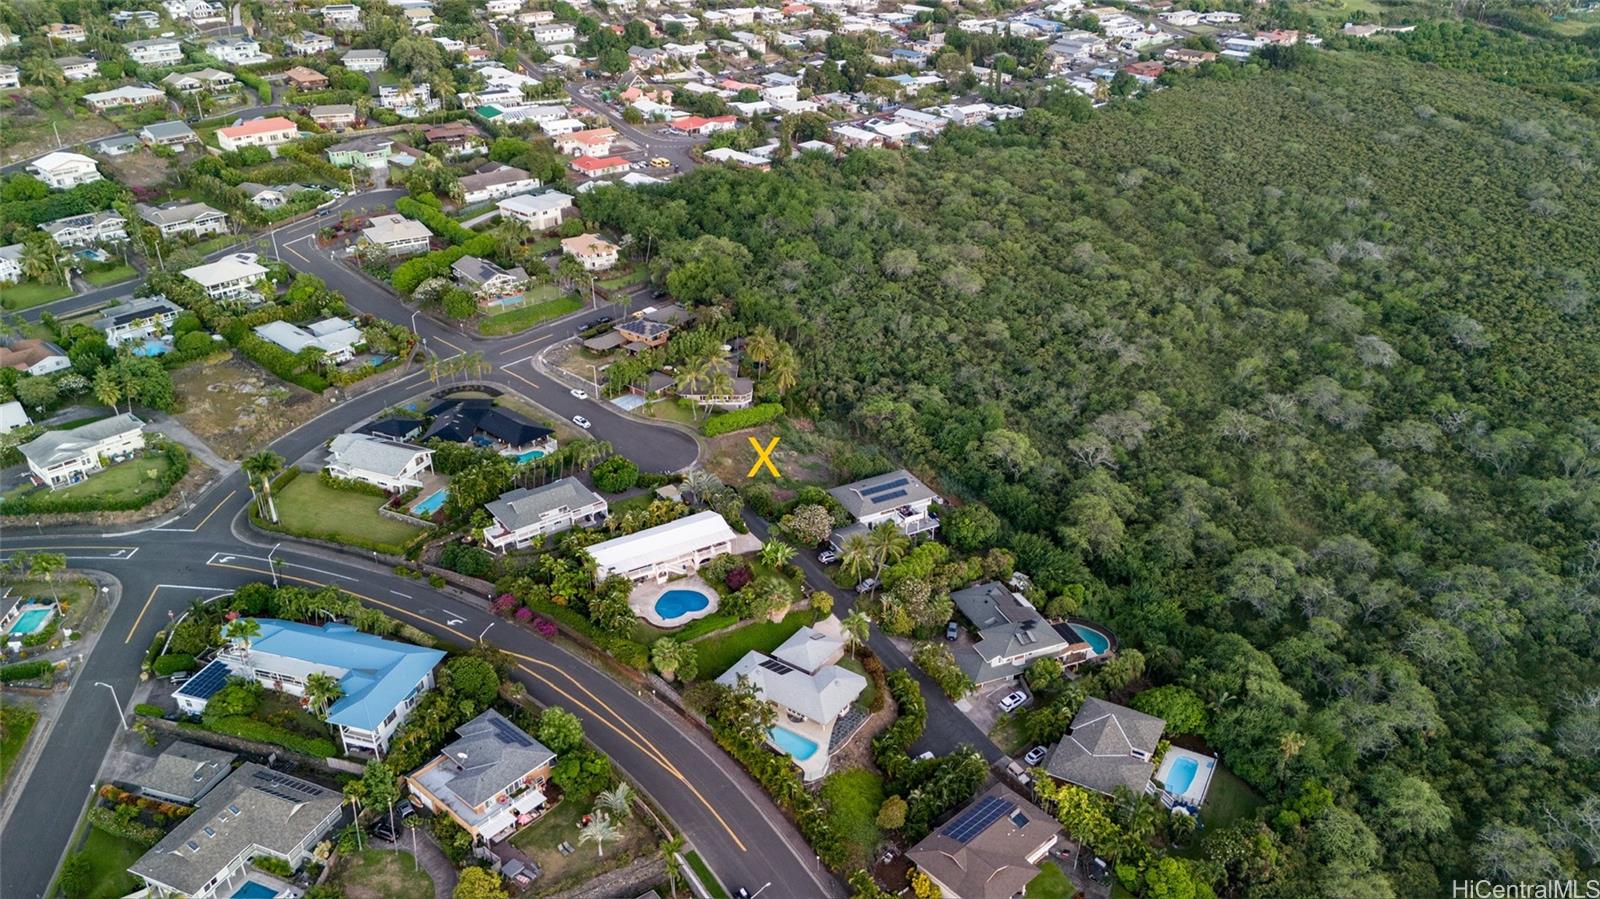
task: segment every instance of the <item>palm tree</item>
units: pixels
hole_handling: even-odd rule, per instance
[[[755,328],[745,343],[745,354],[760,367],[772,360],[778,349],[779,342],[768,327],[762,325]]]
[[[252,480],[259,480],[261,489],[260,498],[265,501],[266,508],[264,512],[274,524],[279,520],[271,494],[271,479],[283,468],[284,460],[282,456],[270,450],[262,450],[245,459],[240,466]]]
[[[29,575],[33,577],[43,577],[45,581],[51,585],[52,595],[59,606],[59,594],[55,587],[54,580],[54,574],[67,568],[67,558],[64,554],[49,552],[38,552],[28,557],[27,562]]]
[[[796,556],[797,552],[793,547],[782,541],[774,540],[765,544],[760,551],[759,556],[762,562],[774,568],[781,568],[786,565]]]
[[[733,377],[726,365],[714,365],[710,370],[707,380],[705,390],[708,397],[727,397],[733,393]]]
[[[242,643],[245,650],[249,649],[251,640],[259,636],[261,632],[261,626],[256,619],[249,617],[240,617],[229,623],[223,631],[223,638],[230,640],[236,640]]]
[[[305,697],[317,716],[325,719],[329,708],[343,696],[343,690],[337,679],[325,673],[318,672],[308,675],[305,686]]]
[[[884,521],[872,528],[868,533],[868,540],[876,566],[876,577],[881,581],[883,568],[888,564],[897,561],[904,556],[911,541],[892,521]]]
[[[798,360],[793,348],[786,343],[780,345],[771,360],[767,374],[768,380],[775,392],[782,396],[795,386],[798,376]]]
[[[42,56],[32,56],[22,62],[20,68],[23,79],[33,84],[45,87],[58,88],[65,85],[66,79],[63,70],[50,59]]]
[[[352,811],[352,823],[356,836],[359,852],[361,848],[361,828],[359,820],[361,803],[365,793],[365,785],[361,779],[352,779],[345,784],[343,790],[344,800],[350,804]]]
[[[677,883],[683,878],[678,858],[678,854],[685,844],[682,836],[673,836],[660,842],[658,846],[658,853],[664,864],[668,878],[669,886],[673,899],[677,898],[676,889]]]
[[[852,652],[858,647],[866,643],[870,635],[870,618],[862,611],[858,610],[853,612],[841,622],[843,632],[847,646]]]
[[[697,395],[710,376],[710,360],[704,357],[698,357],[688,361],[678,370],[675,382],[675,388],[679,394],[686,394]]]
[[[716,476],[703,469],[697,468],[688,472],[685,477],[684,486],[697,500],[702,500],[709,494],[716,490],[720,483]]]
[[[19,263],[22,273],[26,278],[44,283],[48,280],[53,282],[56,278],[57,272],[56,254],[43,242],[34,242],[25,245]]]
[[[110,368],[101,368],[96,372],[93,384],[93,393],[97,400],[112,408],[114,413],[123,396],[122,388],[118,379]]]
[[[604,812],[597,812],[588,825],[580,830],[579,839],[579,844],[592,843],[597,845],[598,856],[603,857],[603,847],[605,842],[620,839],[621,831],[609,818]]]
[[[630,785],[624,782],[611,789],[600,793],[596,798],[597,807],[607,810],[616,816],[618,820],[624,820],[629,816],[634,798],[634,791]]]
[[[855,533],[848,537],[841,548],[839,564],[843,572],[850,578],[859,582],[864,577],[865,572],[872,569],[874,558],[873,548],[866,533]]]

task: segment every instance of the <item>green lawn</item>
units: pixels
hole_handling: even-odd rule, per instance
[[[539,881],[539,891],[543,894],[553,893],[593,879],[600,874],[623,866],[644,854],[654,851],[656,844],[653,831],[633,813],[621,825],[622,839],[606,843],[602,857],[593,844],[580,844],[579,821],[594,810],[591,805],[574,801],[563,801],[539,819],[512,837],[513,844],[534,859],[543,871]],[[563,842],[570,843],[576,851],[564,856],[555,848]]]
[[[867,686],[857,699],[857,705],[865,709],[871,709],[877,693],[877,687],[871,676],[867,673],[864,665],[853,656],[847,654],[838,664],[843,668],[850,670],[862,675],[867,681]]]
[[[158,499],[166,493],[160,489],[161,480],[171,467],[171,461],[162,454],[137,458],[111,466],[73,486],[51,492],[40,488],[22,487],[6,496],[32,494],[30,512],[50,512],[50,504],[80,499],[129,499],[142,505]],[[153,470],[157,477],[149,477]]]
[[[600,286],[608,290],[631,286],[643,282],[648,279],[649,273],[648,269],[641,268],[627,274],[601,280],[598,282]]]
[[[286,485],[275,497],[281,528],[293,534],[362,546],[403,547],[420,533],[420,528],[380,516],[377,511],[383,502],[381,498],[360,492],[335,489],[327,486],[314,474],[303,474]]]
[[[21,753],[31,731],[38,719],[38,713],[27,706],[12,706],[0,707],[0,785],[3,785],[12,768],[13,763]]]
[[[723,634],[698,640],[693,643],[699,654],[699,679],[706,680],[713,679],[725,671],[751,650],[770,652],[796,632],[800,627],[811,623],[812,613],[808,608],[790,612],[779,624],[764,620],[751,623]]]
[[[86,281],[95,286],[104,286],[130,280],[138,277],[138,271],[131,265],[123,264],[107,269],[86,272],[82,275]]]
[[[65,285],[47,284],[29,281],[16,284],[10,284],[0,287],[0,306],[6,309],[15,310],[24,309],[70,296],[73,292],[71,287]]]
[[[482,334],[489,336],[498,336],[518,332],[541,322],[572,313],[583,307],[585,301],[576,295],[565,295],[524,306],[505,312],[483,318],[478,325]],[[554,287],[543,287],[529,293],[535,296],[542,296],[545,290],[554,291]]]
[[[828,820],[834,832],[841,836],[850,853],[850,860],[845,869],[868,868],[883,834],[874,821],[885,797],[882,777],[873,771],[862,769],[835,772],[827,776],[821,787],[821,794],[828,809]]]
[[[144,854],[144,848],[131,841],[91,826],[87,830],[87,836],[79,852],[89,858],[92,874],[89,882],[94,885],[80,899],[116,899],[140,888],[143,884],[125,870]]]
[[[1202,847],[1204,834],[1219,831],[1236,823],[1252,819],[1264,802],[1251,787],[1219,763],[1216,769],[1200,816],[1204,829],[1201,836],[1191,839],[1188,844],[1174,851],[1175,855],[1195,859],[1203,857]]]
[[[1024,896],[1028,899],[1070,899],[1078,893],[1076,888],[1057,865],[1046,863],[1041,865],[1040,873],[1027,884]]]
[[[698,427],[702,417],[685,403],[674,398],[664,398],[649,404],[641,410],[644,415],[657,420],[676,423],[692,427]]]
[[[410,853],[368,849],[351,855],[344,855],[338,860],[330,881],[346,899],[431,899],[435,894],[432,880],[426,870],[417,869]]]
[[[697,877],[713,899],[729,899],[726,891],[697,852],[691,851],[685,854],[685,858]]]

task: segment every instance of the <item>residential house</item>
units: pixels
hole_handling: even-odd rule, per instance
[[[617,137],[617,131],[607,127],[572,132],[555,138],[554,145],[558,152],[570,156],[581,156],[602,157],[610,155],[612,146]]]
[[[189,20],[197,25],[225,22],[227,10],[219,0],[187,0],[185,7]]]
[[[641,318],[624,321],[617,325],[614,330],[623,340],[627,349],[631,352],[639,352],[646,349],[660,347],[666,344],[673,329],[670,325]]]
[[[412,85],[409,90],[403,90],[400,85],[379,85],[378,106],[388,109],[403,117],[415,117],[440,108],[440,99],[431,97],[431,86],[426,82]]]
[[[435,439],[458,443],[467,443],[490,448],[519,462],[528,461],[554,452],[557,447],[554,431],[531,421],[511,410],[495,406],[487,399],[445,400],[426,410],[432,421],[423,437],[424,441]]]
[[[9,64],[0,64],[0,88],[8,88],[12,89],[20,87],[20,71],[17,66]]]
[[[705,136],[722,131],[734,130],[739,127],[737,117],[732,115],[709,117],[689,116],[673,120],[669,125],[672,131],[687,134],[696,134]]]
[[[330,443],[325,468],[333,476],[375,485],[392,494],[422,486],[421,473],[431,470],[432,450],[409,444],[361,434],[346,433],[335,436]]]
[[[457,282],[474,293],[481,303],[520,294],[525,290],[529,277],[526,271],[520,266],[504,269],[487,260],[469,255],[456,260],[451,267],[451,272]]]
[[[1149,786],[1154,771],[1153,758],[1165,727],[1162,719],[1094,697],[1088,697],[1080,708],[1067,735],[1061,739],[1044,764],[1045,771],[1052,777],[1106,795],[1113,795],[1118,787],[1126,787],[1136,795],[1144,793]]]
[[[222,128],[216,132],[218,146],[224,150],[235,150],[248,146],[275,147],[294,141],[299,137],[298,126],[290,119],[279,116],[252,119],[239,125]]]
[[[243,192],[253,204],[263,209],[277,209],[287,204],[294,195],[304,191],[313,189],[298,184],[276,185],[270,186],[253,182],[242,182],[235,187]]]
[[[535,41],[548,50],[553,47],[566,47],[575,43],[576,37],[576,30],[574,24],[561,22],[551,22],[546,24],[536,25],[533,29],[533,36]]]
[[[395,141],[383,135],[364,135],[328,147],[324,152],[331,164],[343,168],[358,166],[369,169],[378,169],[387,167]]]
[[[727,164],[731,164],[763,171],[770,170],[771,160],[765,157],[727,147],[723,147],[706,151],[703,156],[709,161]]]
[[[697,385],[686,385],[676,390],[677,395],[681,398],[690,400],[701,406],[722,409],[734,409],[745,408],[753,404],[754,392],[754,383],[752,379],[738,376],[736,364],[724,361],[716,367],[726,378],[726,389],[717,389],[715,381],[708,379]],[[630,332],[624,330],[625,326],[619,325],[616,330],[631,338]]]
[[[344,54],[341,61],[345,68],[355,72],[369,73],[384,70],[387,65],[387,55],[385,51],[376,49],[352,50]]]
[[[22,279],[22,273],[21,260],[25,250],[24,244],[18,243],[7,246],[0,247],[0,283],[19,283]]]
[[[104,332],[108,345],[115,348],[129,342],[142,342],[170,331],[182,311],[181,307],[162,296],[129,298],[106,310],[104,314],[93,323],[94,329]]]
[[[142,421],[129,413],[123,413],[69,430],[45,432],[32,441],[18,447],[34,477],[42,484],[53,490],[79,482],[100,470],[111,460],[138,452],[145,444]]]
[[[547,231],[560,225],[567,211],[573,208],[573,197],[559,191],[550,191],[539,195],[522,194],[499,201],[496,205],[503,216],[522,222],[535,232]]]
[[[234,89],[237,85],[237,78],[231,73],[208,67],[197,71],[185,73],[172,73],[162,79],[161,83],[170,86],[183,93],[191,93],[203,90],[211,92],[220,92]]]
[[[618,261],[619,247],[595,234],[585,234],[563,239],[561,245],[563,254],[572,256],[577,259],[585,271],[592,272],[610,270]]]
[[[293,89],[297,91],[319,91],[327,89],[330,83],[328,76],[314,69],[304,66],[293,66],[282,73],[285,82]]]
[[[495,523],[483,529],[483,539],[488,546],[499,551],[528,547],[536,538],[578,527],[596,526],[604,520],[608,512],[608,502],[576,479],[569,476],[538,488],[509,491],[485,506]]]
[[[52,42],[59,41],[70,43],[84,43],[87,39],[87,33],[82,25],[74,23],[50,23],[46,29],[46,34]]]
[[[832,125],[830,130],[835,140],[835,145],[847,148],[878,148],[883,146],[885,139],[881,134],[851,125],[846,124]]]
[[[186,122],[175,120],[144,126],[139,133],[140,139],[150,146],[160,146],[177,147],[192,143],[199,144],[200,138]]]
[[[1133,76],[1142,84],[1150,84],[1155,82],[1165,70],[1165,65],[1157,60],[1144,60],[1131,63],[1123,67],[1123,71]]]
[[[1056,819],[1003,784],[995,784],[945,824],[908,850],[905,857],[935,884],[945,899],[1011,899],[1029,892],[1028,885],[1040,872],[1038,864],[1060,840],[1061,826]]]
[[[619,156],[607,156],[601,157],[582,155],[573,158],[568,167],[575,173],[588,177],[595,178],[627,172],[632,166],[627,159]]]
[[[28,338],[14,340],[7,345],[0,346],[0,368],[7,368],[33,376],[43,376],[71,368],[71,362],[63,350],[55,344],[41,339]]]
[[[207,296],[213,299],[246,299],[254,294],[258,285],[265,281],[267,269],[257,263],[257,255],[252,253],[234,253],[210,263],[184,270],[182,274],[201,286]]]
[[[262,52],[259,42],[254,39],[246,37],[222,37],[210,41],[203,46],[207,54],[226,63],[234,65],[249,65],[270,61],[271,56]]]
[[[67,189],[102,179],[94,159],[80,154],[56,150],[27,165],[27,171],[53,189]]]
[[[371,217],[368,228],[363,229],[362,240],[369,244],[383,249],[390,257],[428,251],[433,233],[424,225],[399,214],[388,214]]]
[[[530,176],[527,171],[507,165],[490,162],[474,174],[460,178],[459,182],[463,191],[463,204],[470,205],[497,200],[539,189],[541,181]]]
[[[32,423],[22,405],[19,401],[13,400],[0,404],[0,434],[10,433],[18,428],[26,426]]]
[[[62,71],[68,81],[84,81],[98,76],[99,72],[97,61],[80,56],[68,56],[55,59],[55,63]]]
[[[308,31],[303,31],[298,34],[287,39],[285,43],[289,50],[297,55],[306,56],[332,51],[336,45],[331,37]]]
[[[180,41],[169,38],[154,38],[150,39],[125,42],[123,46],[130,59],[143,66],[166,67],[183,63],[184,57]]]
[[[424,137],[429,145],[440,144],[446,147],[452,156],[464,156],[486,151],[487,147],[483,134],[477,127],[468,122],[457,121],[439,125],[430,126],[424,130]]]
[[[485,12],[492,17],[507,17],[521,10],[524,0],[487,0],[485,7]]]
[[[355,4],[345,3],[323,5],[318,11],[327,25],[337,28],[360,27],[360,7]]]
[[[51,236],[63,248],[85,247],[97,243],[113,243],[126,240],[128,236],[126,231],[127,219],[111,210],[97,212],[66,217],[41,224],[39,228]]]
[[[422,432],[422,419],[394,415],[374,420],[357,428],[355,433],[364,434],[387,439],[405,442],[416,440]]]
[[[181,203],[158,207],[136,202],[134,209],[139,218],[157,228],[163,237],[174,237],[180,235],[201,236],[224,233],[228,230],[228,219],[226,214],[204,203]]]
[[[976,641],[956,646],[953,654],[959,666],[979,687],[1019,677],[1033,661],[1043,658],[1057,658],[1071,668],[1095,656],[1091,646],[1068,625],[1053,626],[1024,598],[1013,593],[1004,584],[987,582],[951,593],[951,600],[976,631]]]
[[[446,654],[441,651],[377,637],[336,621],[317,625],[257,617],[261,632],[249,641],[235,640],[220,650],[217,657],[239,677],[252,678],[263,686],[296,696],[305,696],[307,674],[324,673],[338,681],[345,694],[329,707],[324,719],[339,731],[339,741],[348,753],[380,753],[389,748],[389,739],[434,684],[434,669]]]
[[[865,676],[840,666],[845,644],[842,625],[836,616],[831,615],[811,626],[803,626],[769,655],[752,650],[716,679],[716,683],[732,688],[744,682],[754,688],[758,697],[774,705],[777,719],[767,738],[774,748],[790,756],[801,769],[804,781],[813,782],[827,774],[830,755],[842,748],[867,719],[865,712],[852,710],[855,702],[868,685]]]
[[[693,573],[716,556],[759,549],[760,541],[753,536],[736,534],[718,512],[704,511],[664,524],[590,546],[585,551],[595,562],[597,583],[616,574],[638,583],[650,581],[664,583],[673,576]]]
[[[180,740],[171,744],[144,768],[129,777],[128,784],[141,795],[167,802],[195,805],[232,772],[232,764],[237,758],[237,754]]]
[[[247,761],[207,794],[193,813],[181,821],[127,870],[144,882],[147,896],[210,899],[236,896],[262,887],[251,877],[251,860],[268,856],[297,869],[311,859],[314,848],[342,820],[344,800],[342,792]]]
[[[95,142],[91,145],[95,152],[107,156],[119,156],[137,152],[142,146],[141,142],[137,136],[128,134],[119,134]]]
[[[352,361],[356,351],[365,345],[365,338],[361,330],[348,320],[336,317],[331,317],[308,324],[304,327],[281,321],[268,322],[253,329],[256,335],[296,355],[309,347],[320,351],[324,360],[332,365],[339,365]]]
[[[324,128],[339,130],[355,125],[357,118],[357,110],[355,106],[350,104],[328,104],[310,107],[308,113],[314,124]]]
[[[835,549],[841,549],[848,538],[857,533],[864,533],[880,523],[891,522],[906,536],[929,534],[940,525],[930,508],[940,497],[908,471],[901,469],[882,475],[865,479],[831,489],[829,493],[857,520],[850,525],[835,531],[831,539]]]
[[[406,777],[409,794],[432,814],[446,814],[476,840],[491,844],[503,841],[527,823],[544,807],[547,798],[542,790],[549,778],[556,755],[497,711],[489,709],[456,729],[459,738],[442,749],[434,759]]]

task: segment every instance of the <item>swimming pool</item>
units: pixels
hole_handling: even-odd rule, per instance
[[[769,731],[772,741],[784,752],[799,762],[810,759],[817,751],[819,747],[817,743],[781,726],[773,726]]]
[[[440,488],[427,497],[412,505],[411,510],[412,514],[421,517],[427,517],[438,511],[448,498],[448,488]]]
[[[1102,632],[1089,626],[1072,623],[1071,627],[1089,646],[1095,657],[1105,654],[1110,646],[1110,638]]]
[[[711,601],[702,591],[685,589],[673,589],[662,593],[655,601],[654,608],[657,615],[664,621],[671,622],[686,615],[706,609]]]
[[[154,338],[148,338],[142,344],[131,351],[134,355],[146,357],[153,357],[162,355],[169,352],[170,348],[164,341]]]
[[[1171,792],[1178,795],[1182,795],[1188,791],[1198,770],[1198,764],[1193,758],[1180,758],[1169,768],[1168,777],[1165,786]]]
[[[1155,778],[1161,786],[1166,796],[1164,800],[1168,805],[1179,804],[1197,808],[1204,803],[1216,766],[1216,759],[1179,747],[1169,747]]]
[[[279,894],[278,890],[254,880],[247,880],[240,888],[233,893],[231,899],[275,899]]]
[[[29,636],[43,628],[48,622],[53,614],[53,610],[48,607],[40,607],[27,610],[22,613],[8,631],[9,634],[20,636]]]
[[[521,464],[542,458],[545,454],[543,450],[531,450],[520,454],[515,457],[516,463]]]

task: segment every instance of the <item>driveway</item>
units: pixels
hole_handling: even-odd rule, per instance
[[[1011,715],[1021,710],[1031,708],[1035,699],[1026,688],[1014,681],[1003,681],[983,687],[953,704],[975,725],[986,734],[991,733],[995,725],[1006,713],[1002,713],[999,707],[1000,700],[1009,693],[1019,689],[1029,693],[1029,699],[1018,710],[1014,710]]]

